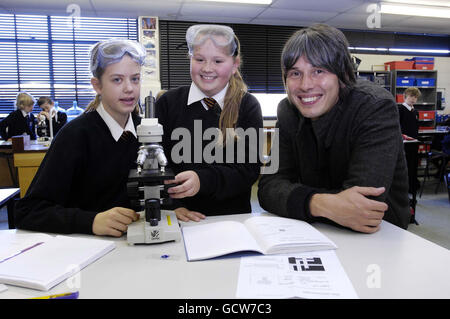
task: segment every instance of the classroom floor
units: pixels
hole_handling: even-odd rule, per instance
[[[416,219],[419,224],[420,225],[410,224],[407,230],[413,233],[450,250],[450,203],[448,194],[442,183],[438,193],[434,194],[435,185],[426,186],[423,193],[422,197],[418,198],[418,202],[416,210]],[[255,185],[252,190],[252,208],[254,212],[260,212],[264,211],[259,205],[257,198],[257,188]],[[0,230],[8,229],[7,213],[6,208],[0,209]]]

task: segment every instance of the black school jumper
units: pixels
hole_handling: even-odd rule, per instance
[[[95,110],[81,115],[64,126],[53,141],[24,198],[18,201],[15,208],[15,223],[17,228],[46,232],[67,233],[83,233],[92,234],[92,224],[97,213],[116,207],[130,207],[126,189],[126,183],[130,169],[135,166],[135,162],[137,157],[138,143],[134,137],[128,141],[115,141],[107,125]],[[140,122],[140,118],[133,114],[133,121],[135,126]]]
[[[13,136],[26,134],[29,135],[31,140],[36,140],[35,127],[35,118],[33,114],[29,113],[31,125],[28,124],[26,116],[25,118],[22,112],[19,108],[9,114],[7,117],[0,122],[0,134],[3,139],[7,140]]]
[[[186,86],[170,90],[160,97],[156,104],[156,115],[163,126],[164,133],[163,140],[164,151],[175,174],[188,170],[193,170],[198,174],[200,181],[200,189],[197,195],[179,200],[173,208],[182,207],[208,215],[215,215],[245,213],[251,213],[250,197],[252,186],[259,176],[260,166],[259,156],[256,164],[248,160],[244,163],[206,163],[200,154],[194,154],[194,120],[201,120],[202,126],[202,135],[205,130],[212,127],[218,128],[219,116],[212,110],[206,110],[199,101],[187,106],[188,95],[190,87]],[[243,98],[241,103],[236,127],[240,127],[244,130],[251,127],[258,129],[263,127],[261,108],[256,98],[247,92]],[[176,165],[171,157],[172,148],[181,141],[171,139],[172,131],[181,127],[186,128],[191,134],[191,143],[192,147],[190,163],[183,162]],[[246,160],[250,152],[258,152],[254,144],[251,148],[246,142]],[[209,144],[211,140],[203,141],[201,151]],[[194,163],[195,156],[201,156],[201,163]]]

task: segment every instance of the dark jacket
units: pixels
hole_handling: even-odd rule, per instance
[[[57,117],[52,117],[52,123],[53,135],[55,136],[59,131],[67,122],[67,117],[66,113],[59,111],[57,113]],[[46,119],[46,124],[49,131],[50,129],[50,124],[48,119]],[[48,135],[50,134],[49,132]]]
[[[30,118],[28,119],[24,117],[21,110],[17,109],[11,113],[4,119],[0,123],[0,134],[3,139],[7,140],[13,136],[26,134],[29,135],[31,140],[36,140],[35,125],[35,118],[33,114],[29,113]]]
[[[367,81],[358,82],[344,100],[339,102],[328,112],[311,124],[317,141],[317,151],[301,152],[305,145],[302,145],[302,129],[306,121],[297,108],[286,99],[282,100],[278,107],[278,120],[276,126],[279,130],[279,171],[271,175],[263,175],[259,184],[258,196],[261,206],[268,211],[279,215],[312,222],[318,219],[312,217],[309,208],[310,197],[316,193],[336,193],[354,186],[385,187],[386,191],[376,199],[387,203],[389,207],[385,213],[384,219],[403,228],[407,228],[409,222],[408,179],[398,116],[398,109],[391,94],[387,91]],[[319,168],[320,178],[314,178],[318,175],[301,169],[313,159],[317,162],[312,163]]]

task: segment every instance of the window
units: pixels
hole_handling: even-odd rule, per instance
[[[4,117],[15,109],[14,104],[17,92],[25,90],[36,98],[44,95],[52,97],[62,108],[69,109],[75,100],[83,108],[94,98],[95,94],[90,84],[89,62],[88,53],[91,46],[100,40],[116,37],[137,40],[137,19],[117,18],[101,18],[81,17],[74,20],[67,16],[47,16],[0,14],[0,117]],[[34,112],[39,111],[36,106]]]

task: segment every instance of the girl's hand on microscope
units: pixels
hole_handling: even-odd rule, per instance
[[[135,221],[139,220],[139,215],[134,210],[126,208],[120,207],[115,207],[108,210],[97,214],[94,219],[92,228],[94,235],[107,235],[115,237],[120,237],[127,231],[128,225]]]
[[[180,220],[186,222],[191,221],[189,220],[197,221],[197,222],[205,218],[206,216],[200,213],[195,211],[191,211],[183,207],[181,207],[174,210],[176,214],[178,220]]]
[[[165,184],[169,184],[174,183],[178,184],[178,186],[172,187],[167,191],[171,198],[176,198],[178,199],[186,197],[190,197],[196,195],[200,189],[200,181],[198,175],[194,171],[190,170],[186,171],[180,173],[176,175],[174,180],[169,180],[165,181]]]

